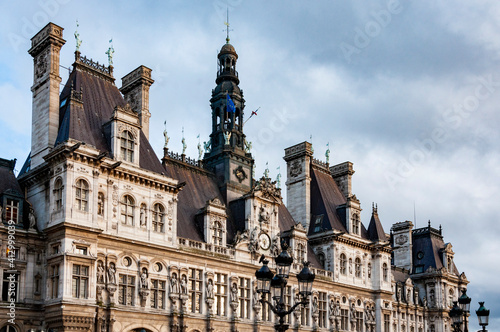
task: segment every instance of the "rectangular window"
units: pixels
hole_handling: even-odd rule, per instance
[[[262,321],[271,321],[272,319],[272,311],[270,307],[266,302],[262,303],[262,317],[261,315]],[[266,293],[268,294],[265,294],[264,299],[270,302],[272,302],[271,296],[270,293]]]
[[[286,286],[285,290],[284,298],[285,310],[289,310],[291,308],[292,302],[292,293],[291,286]],[[285,323],[290,323],[291,315],[287,315],[285,318]]]
[[[250,279],[248,278],[240,278],[239,293],[239,299],[240,318],[242,318],[249,319],[250,317],[251,310],[250,303],[251,289],[250,284]]]
[[[310,325],[310,310],[309,306],[300,306],[301,310],[301,325],[308,326]]]
[[[2,297],[2,301],[7,301],[11,302],[12,301],[17,302],[19,287],[18,288],[19,278],[19,274],[5,271],[3,273]]]
[[[190,269],[190,302],[189,306],[191,310],[191,312],[196,313],[201,313],[202,307],[202,295],[203,275],[203,271],[199,269]]]
[[[343,331],[347,331],[348,329],[348,309],[342,309],[340,310],[341,322],[341,330]]]
[[[363,330],[363,312],[361,311],[357,311],[355,312],[356,318],[356,331],[358,332],[362,332]]]
[[[72,291],[72,296],[76,298],[87,298],[88,296],[89,269],[88,266],[73,264]]]
[[[319,292],[318,297],[318,314],[319,312],[318,323],[319,327],[327,327],[327,294],[324,292]]]
[[[57,298],[58,296],[59,282],[59,265],[54,265],[50,267],[52,268],[51,269],[50,280],[51,278],[50,285],[51,298]]]
[[[166,285],[166,281],[152,279],[151,282],[151,286],[150,303],[152,308],[163,309],[165,309],[165,303]]]
[[[390,332],[390,315],[388,314],[384,314],[384,332]]]
[[[89,248],[85,247],[77,246],[75,249],[75,253],[83,255],[87,255],[88,249]]]
[[[119,277],[119,295],[118,293],[119,300],[119,304],[126,305],[135,306],[135,276],[120,274]]]
[[[227,275],[219,273],[215,273],[215,299],[216,311],[216,315],[222,316],[226,316],[227,289]]]
[[[17,225],[18,221],[19,203],[17,200],[7,199],[7,203],[5,209],[5,221],[9,222],[11,219],[15,225],[16,223]]]

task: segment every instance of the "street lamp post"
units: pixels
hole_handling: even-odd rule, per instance
[[[477,318],[478,316],[479,325],[482,326],[482,331],[484,332],[488,331],[486,329],[487,324],[488,326],[489,315],[490,311],[484,307],[484,302],[479,302],[480,307],[479,308],[476,312]]]
[[[460,332],[460,327],[462,323],[462,317],[463,313],[462,309],[458,306],[458,301],[453,301],[453,306],[449,313],[449,315],[452,320],[453,331],[456,332]]]
[[[268,304],[273,313],[279,317],[279,321],[275,326],[275,330],[279,332],[283,332],[287,330],[289,325],[285,323],[285,317],[292,313],[298,305],[307,305],[309,302],[309,298],[312,293],[312,286],[315,276],[308,267],[308,262],[303,262],[303,268],[297,276],[299,288],[300,301],[296,303],[287,310],[285,300],[285,291],[289,275],[290,267],[293,262],[293,258],[288,254],[287,250],[288,246],[285,241],[281,243],[282,251],[275,259],[276,267],[276,275],[274,275],[268,266],[269,261],[262,255],[259,261],[263,266],[255,273],[257,280],[257,290],[261,295],[260,302]],[[274,305],[265,298],[266,294],[270,293],[270,287],[273,291],[272,297],[275,304]]]
[[[462,295],[458,298],[458,302],[461,310],[462,310],[464,318],[464,332],[468,332],[468,322],[467,320],[469,315],[471,298],[467,296],[465,287],[462,290]]]

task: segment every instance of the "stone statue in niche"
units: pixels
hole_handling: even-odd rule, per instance
[[[180,293],[179,292],[179,284],[177,278],[177,274],[175,273],[173,273],[170,282],[170,289],[171,293],[176,294]]]
[[[103,263],[102,261],[98,261],[97,268],[97,283],[104,283],[105,281],[105,273]]]
[[[313,315],[318,313],[318,299],[319,298],[315,297],[313,299],[312,307],[312,311]]]
[[[115,264],[111,262],[108,268],[108,283],[112,284],[116,284],[116,273]]]
[[[182,275],[181,281],[180,284],[180,290],[182,294],[186,294],[188,293],[187,284],[187,279],[186,275]]]
[[[238,288],[236,283],[232,283],[231,290],[231,302],[238,302],[239,299],[238,294]]]
[[[146,226],[146,211],[145,206],[143,203],[140,208],[140,226]]]
[[[32,206],[30,206],[29,211],[28,220],[29,218],[29,229],[35,229],[36,225],[36,219],[34,210]]]
[[[212,299],[214,298],[213,283],[212,279],[209,279],[207,282],[206,291],[206,295],[207,299]]]
[[[149,285],[148,284],[148,272],[146,268],[143,268],[140,277],[140,287],[144,289],[147,289]]]

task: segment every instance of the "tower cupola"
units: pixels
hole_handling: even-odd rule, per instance
[[[212,113],[212,131],[210,135],[209,149],[205,153],[203,164],[214,171],[227,202],[239,197],[249,191],[252,183],[251,172],[254,162],[246,142],[243,130],[243,112],[245,105],[245,101],[243,97],[243,91],[238,87],[240,83],[236,66],[238,56],[234,47],[229,42],[229,36],[218,54],[218,67],[216,81],[216,86],[212,91],[212,96],[210,100]]]

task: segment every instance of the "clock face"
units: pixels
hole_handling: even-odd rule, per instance
[[[261,233],[259,236],[259,241],[260,247],[264,250],[265,250],[269,249],[270,245],[270,236],[265,233]]]

